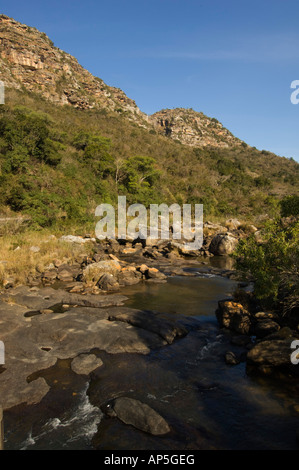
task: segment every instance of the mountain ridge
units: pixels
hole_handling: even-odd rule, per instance
[[[217,119],[207,117],[203,113],[188,109],[178,108],[158,111],[152,115],[148,115],[140,110],[133,99],[129,98],[122,90],[108,85],[101,79],[93,75],[78,63],[76,58],[56,47],[46,34],[33,27],[28,26],[2,14],[0,18],[0,78],[10,87],[21,89],[23,85],[27,90],[40,94],[55,104],[64,105],[70,105],[80,109],[93,109],[98,107],[121,113],[127,118],[141,126],[154,130],[186,145],[202,147],[206,146],[225,147],[241,145],[242,141],[231,134]]]

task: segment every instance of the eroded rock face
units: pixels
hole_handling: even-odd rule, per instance
[[[145,123],[146,116],[139,109],[134,101],[126,96],[122,90],[108,86],[100,79],[95,77],[81,66],[75,58],[54,46],[53,42],[43,33],[34,28],[20,23],[4,15],[0,15],[0,79],[4,81],[6,86],[20,89],[22,85],[28,90],[42,95],[51,102],[61,105],[69,105],[82,109],[87,109],[99,107],[114,111],[120,109],[128,113],[128,119]]]
[[[116,399],[110,404],[103,409],[109,416],[115,416],[127,425],[131,425],[140,430],[147,433],[158,436],[164,435],[170,433],[170,428],[166,420],[148,405],[137,400],[126,397],[122,397]]]
[[[150,117],[157,131],[173,139],[178,140],[187,145],[200,147],[207,146],[226,148],[233,145],[241,145],[243,142],[236,138],[219,122],[216,119],[207,117],[202,113],[198,113],[191,109],[186,109],[179,108],[175,109],[164,109],[154,114]]]

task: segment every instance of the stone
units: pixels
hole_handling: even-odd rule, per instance
[[[183,337],[187,335],[188,331],[186,328],[179,324],[174,321],[170,321],[163,318],[161,318],[150,311],[146,311],[130,309],[123,309],[119,312],[119,308],[116,313],[112,313],[108,316],[110,321],[117,321],[124,322],[139,328],[144,329],[150,332],[154,333],[158,335],[165,340],[170,344],[177,338]]]
[[[241,361],[240,360],[235,354],[234,352],[228,351],[225,356],[225,360],[226,364],[231,365],[236,365],[240,364]]]
[[[131,269],[127,268],[123,268],[121,272],[118,277],[118,280],[121,286],[126,286],[138,284],[141,280],[142,278],[142,274],[140,272],[136,271],[136,268]]]
[[[209,250],[212,254],[219,256],[223,256],[232,254],[234,251],[238,243],[238,240],[230,234],[217,234],[212,240],[210,245]]]
[[[119,284],[117,280],[113,275],[109,273],[104,273],[100,278],[97,284],[98,287],[103,290],[108,291],[117,291],[119,288]]]
[[[168,434],[170,432],[170,428],[165,419],[154,410],[146,404],[134,399],[125,397],[121,397],[116,399],[106,407],[106,413],[111,416],[115,416],[124,423],[135,427],[135,428],[147,433],[157,436]]]
[[[30,246],[30,251],[33,253],[39,253],[40,251],[40,247],[36,246],[32,246],[31,248]]]
[[[93,354],[81,354],[72,360],[71,367],[74,372],[79,375],[88,375],[92,372],[99,367],[101,367],[103,364],[102,360]]]
[[[159,269],[153,268],[149,268],[146,274],[149,279],[156,279],[163,280],[167,279],[167,276],[158,270]]]
[[[63,242],[79,244],[83,244],[91,242],[96,242],[96,239],[94,238],[85,238],[77,236],[69,235],[65,236],[63,236],[59,238],[59,241]]]
[[[85,281],[93,281],[96,285],[102,276],[102,275],[106,274],[110,274],[114,276],[118,275],[121,270],[121,267],[118,261],[114,260],[109,260],[105,261],[102,261],[88,265],[83,271],[83,277]]]
[[[248,352],[247,359],[248,371],[257,371],[265,375],[271,375],[279,373],[285,375],[299,377],[299,370],[298,366],[291,363],[291,352],[292,354],[291,344],[296,338],[293,337],[288,339],[268,340],[267,339],[259,342]]]
[[[270,319],[264,319],[266,320],[262,320],[258,321],[254,328],[255,334],[258,338],[263,338],[271,334],[278,332],[280,329],[280,325],[274,321]]]
[[[138,269],[142,274],[146,274],[147,273],[149,269],[147,265],[145,264],[140,265],[142,266],[137,267],[137,271]]]
[[[236,332],[243,335],[248,335],[252,329],[252,325],[250,317],[250,313],[239,303],[235,302],[231,300],[224,300],[218,302],[218,308],[216,311],[216,316],[221,327],[227,328]]]
[[[225,223],[226,226],[231,230],[236,230],[241,226],[241,222],[237,219],[228,219]]]

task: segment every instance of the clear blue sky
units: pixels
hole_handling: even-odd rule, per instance
[[[151,114],[163,108],[187,107],[219,119],[229,130],[252,146],[299,160],[298,132],[299,128],[299,105],[290,104],[291,82],[299,78],[299,0],[156,0],[53,0],[49,1],[31,0],[10,0],[0,11],[20,21],[47,33],[58,47],[74,55],[83,66],[110,85],[120,87],[144,112]]]

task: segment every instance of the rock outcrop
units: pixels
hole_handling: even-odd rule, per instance
[[[134,101],[126,96],[122,90],[108,86],[99,78],[95,77],[80,65],[74,57],[56,47],[46,34],[40,32],[35,28],[20,23],[4,15],[0,15],[0,78],[7,87],[20,89],[24,87],[29,91],[40,94],[49,101],[61,105],[71,105],[79,109],[104,108],[108,110],[125,112],[130,119],[142,122],[146,117],[139,109]]]
[[[156,131],[173,139],[177,140],[186,145],[197,147],[204,147],[209,146],[225,148],[233,146],[240,146],[242,142],[231,134],[217,119],[207,117],[201,112],[197,112],[191,109],[176,108],[178,109],[164,109],[154,114],[150,117],[155,127]]]
[[[181,109],[163,110],[149,116],[139,110],[134,100],[128,98],[124,92],[120,89],[106,85],[102,79],[94,76],[80,65],[74,57],[55,46],[46,34],[39,31],[35,28],[20,23],[5,15],[0,15],[0,78],[8,88],[23,89],[39,94],[49,101],[58,105],[69,105],[81,109],[104,109],[110,112],[120,113],[124,118],[135,122],[139,125],[178,141],[186,145],[196,147],[204,147],[208,146],[224,148],[239,146],[242,142],[231,134],[217,119],[207,117],[201,112],[196,112],[191,109]]]

